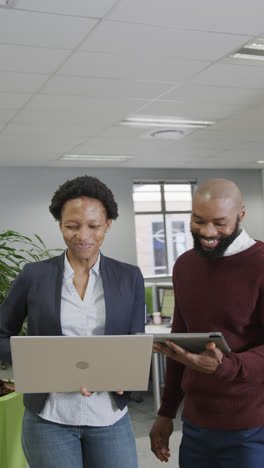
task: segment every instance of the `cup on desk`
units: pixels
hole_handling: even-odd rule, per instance
[[[160,325],[161,323],[161,316],[160,312],[154,312],[153,315],[153,324],[156,325]]]

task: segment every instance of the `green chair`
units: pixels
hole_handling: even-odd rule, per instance
[[[0,398],[0,468],[26,468],[27,466],[26,460],[24,456],[21,444],[21,434],[22,422],[24,413],[23,396],[22,394],[17,394],[14,392]]]
[[[145,297],[146,311],[147,315],[152,315],[153,313],[153,290],[152,286],[145,286]]]

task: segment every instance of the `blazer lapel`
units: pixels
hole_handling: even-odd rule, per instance
[[[105,335],[111,335],[113,332],[113,324],[118,321],[118,317],[120,313],[120,304],[122,304],[122,300],[120,301],[121,292],[119,286],[119,278],[120,272],[117,264],[113,262],[108,258],[102,255],[101,252],[100,266],[104,291],[106,314],[105,331]]]
[[[56,262],[58,270],[56,282],[55,293],[54,302],[55,308],[54,306],[55,318],[56,326],[57,326],[55,335],[62,335],[61,320],[60,314],[61,310],[61,298],[62,284],[64,267],[65,253],[64,251],[63,254],[57,257],[56,258]]]

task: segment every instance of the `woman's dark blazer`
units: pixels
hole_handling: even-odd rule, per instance
[[[65,253],[41,262],[26,264],[10,288],[6,297],[0,308],[0,360],[11,363],[10,336],[17,335],[21,330],[25,317],[28,316],[28,335],[40,335],[47,336],[62,335],[60,316],[61,295]],[[114,335],[136,334],[138,332],[144,332],[145,302],[143,277],[139,268],[101,255],[100,266],[104,291],[106,312],[105,335]],[[24,405],[34,412],[39,413],[43,407],[48,394],[44,393],[39,394],[24,394]],[[113,394],[119,408],[123,410],[128,400],[128,393],[121,395]]]

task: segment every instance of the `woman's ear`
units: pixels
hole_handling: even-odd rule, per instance
[[[106,233],[110,230],[112,222],[112,219],[107,219],[106,224]]]

